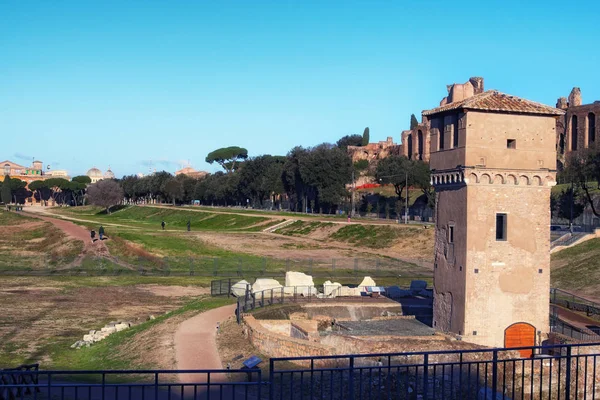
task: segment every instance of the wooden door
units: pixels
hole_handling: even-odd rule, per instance
[[[513,348],[529,346],[535,346],[535,329],[532,325],[525,323],[515,323],[507,328],[505,331],[505,348]],[[522,349],[518,350],[523,358],[531,358],[534,349]]]

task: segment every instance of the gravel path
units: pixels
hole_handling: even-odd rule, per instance
[[[223,369],[217,349],[216,340],[217,323],[222,322],[234,315],[236,306],[237,305],[233,304],[206,311],[186,320],[180,324],[175,334],[175,349],[176,353],[177,369],[181,370],[198,369]],[[206,382],[206,374],[180,374],[179,379],[180,383],[199,382]],[[224,376],[221,377],[215,376],[211,378],[211,382],[218,381],[220,377],[224,380]]]

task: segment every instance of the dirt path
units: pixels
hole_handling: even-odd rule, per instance
[[[97,240],[92,243],[91,241],[90,232],[86,229],[72,222],[61,219],[51,217],[49,212],[37,207],[35,208],[25,209],[29,215],[47,222],[51,223],[72,239],[82,241],[84,244],[84,249],[81,254],[73,264],[79,264],[86,255],[109,257],[110,253],[107,247],[103,241]]]
[[[224,321],[235,313],[236,304],[232,304],[204,312],[189,319],[180,324],[175,334],[175,350],[176,354],[177,368],[181,370],[190,369],[223,369],[217,349],[216,338],[216,330],[217,324]],[[206,376],[202,374],[182,374],[178,376],[180,382],[206,382]],[[210,381],[220,378],[214,375]]]

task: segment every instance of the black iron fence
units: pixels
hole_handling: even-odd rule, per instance
[[[595,315],[600,315],[600,304],[560,289],[554,288],[550,288],[550,300],[551,304],[555,304],[574,311],[585,312],[588,316]]]
[[[597,345],[552,346],[516,349],[503,349],[375,354],[320,357],[299,357],[270,359],[269,400],[348,399],[543,399],[592,399],[599,395],[598,371],[599,349]],[[518,350],[534,351],[534,358],[522,358]]]
[[[327,399],[331,400],[396,399],[566,399],[594,399],[600,396],[600,343],[581,345],[563,345],[523,348],[341,355],[334,356],[273,358],[269,362],[268,381],[258,368],[239,370],[136,371],[7,371],[12,379],[0,381],[0,399],[121,399],[241,399],[298,400]],[[522,351],[533,355],[524,359]]]
[[[64,268],[69,262],[44,258],[26,259],[20,264],[9,263],[5,265],[0,259],[0,275],[37,276],[109,276],[120,275],[165,276],[197,276],[221,278],[251,276],[284,276],[286,272],[293,271],[303,272],[313,276],[326,278],[333,277],[361,277],[367,275],[375,277],[417,276],[425,274],[428,269],[403,260],[388,258],[343,258],[321,259],[308,258],[296,259],[279,259],[263,257],[249,256],[245,257],[166,257],[108,258],[102,257],[85,259],[80,266],[73,268]]]
[[[261,399],[264,384],[260,368],[240,370],[133,370],[77,371],[42,371],[2,370],[0,384],[0,400],[27,399],[54,399],[91,400],[100,399],[104,400],[133,399],[163,400],[180,399]]]

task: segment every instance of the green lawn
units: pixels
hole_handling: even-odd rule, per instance
[[[600,297],[600,239],[593,239],[577,245],[560,251],[551,255],[551,261],[552,269],[551,276],[552,286],[563,289],[598,298]]]
[[[222,214],[199,211],[194,211],[178,208],[129,206],[107,215],[96,208],[87,208],[81,211],[76,207],[54,209],[59,214],[89,220],[99,224],[107,223],[122,224],[143,229],[160,230],[162,221],[166,222],[166,230],[186,230],[188,221],[191,221],[191,229],[195,231],[210,231],[257,230],[264,229],[281,221],[266,217],[234,214]]]

